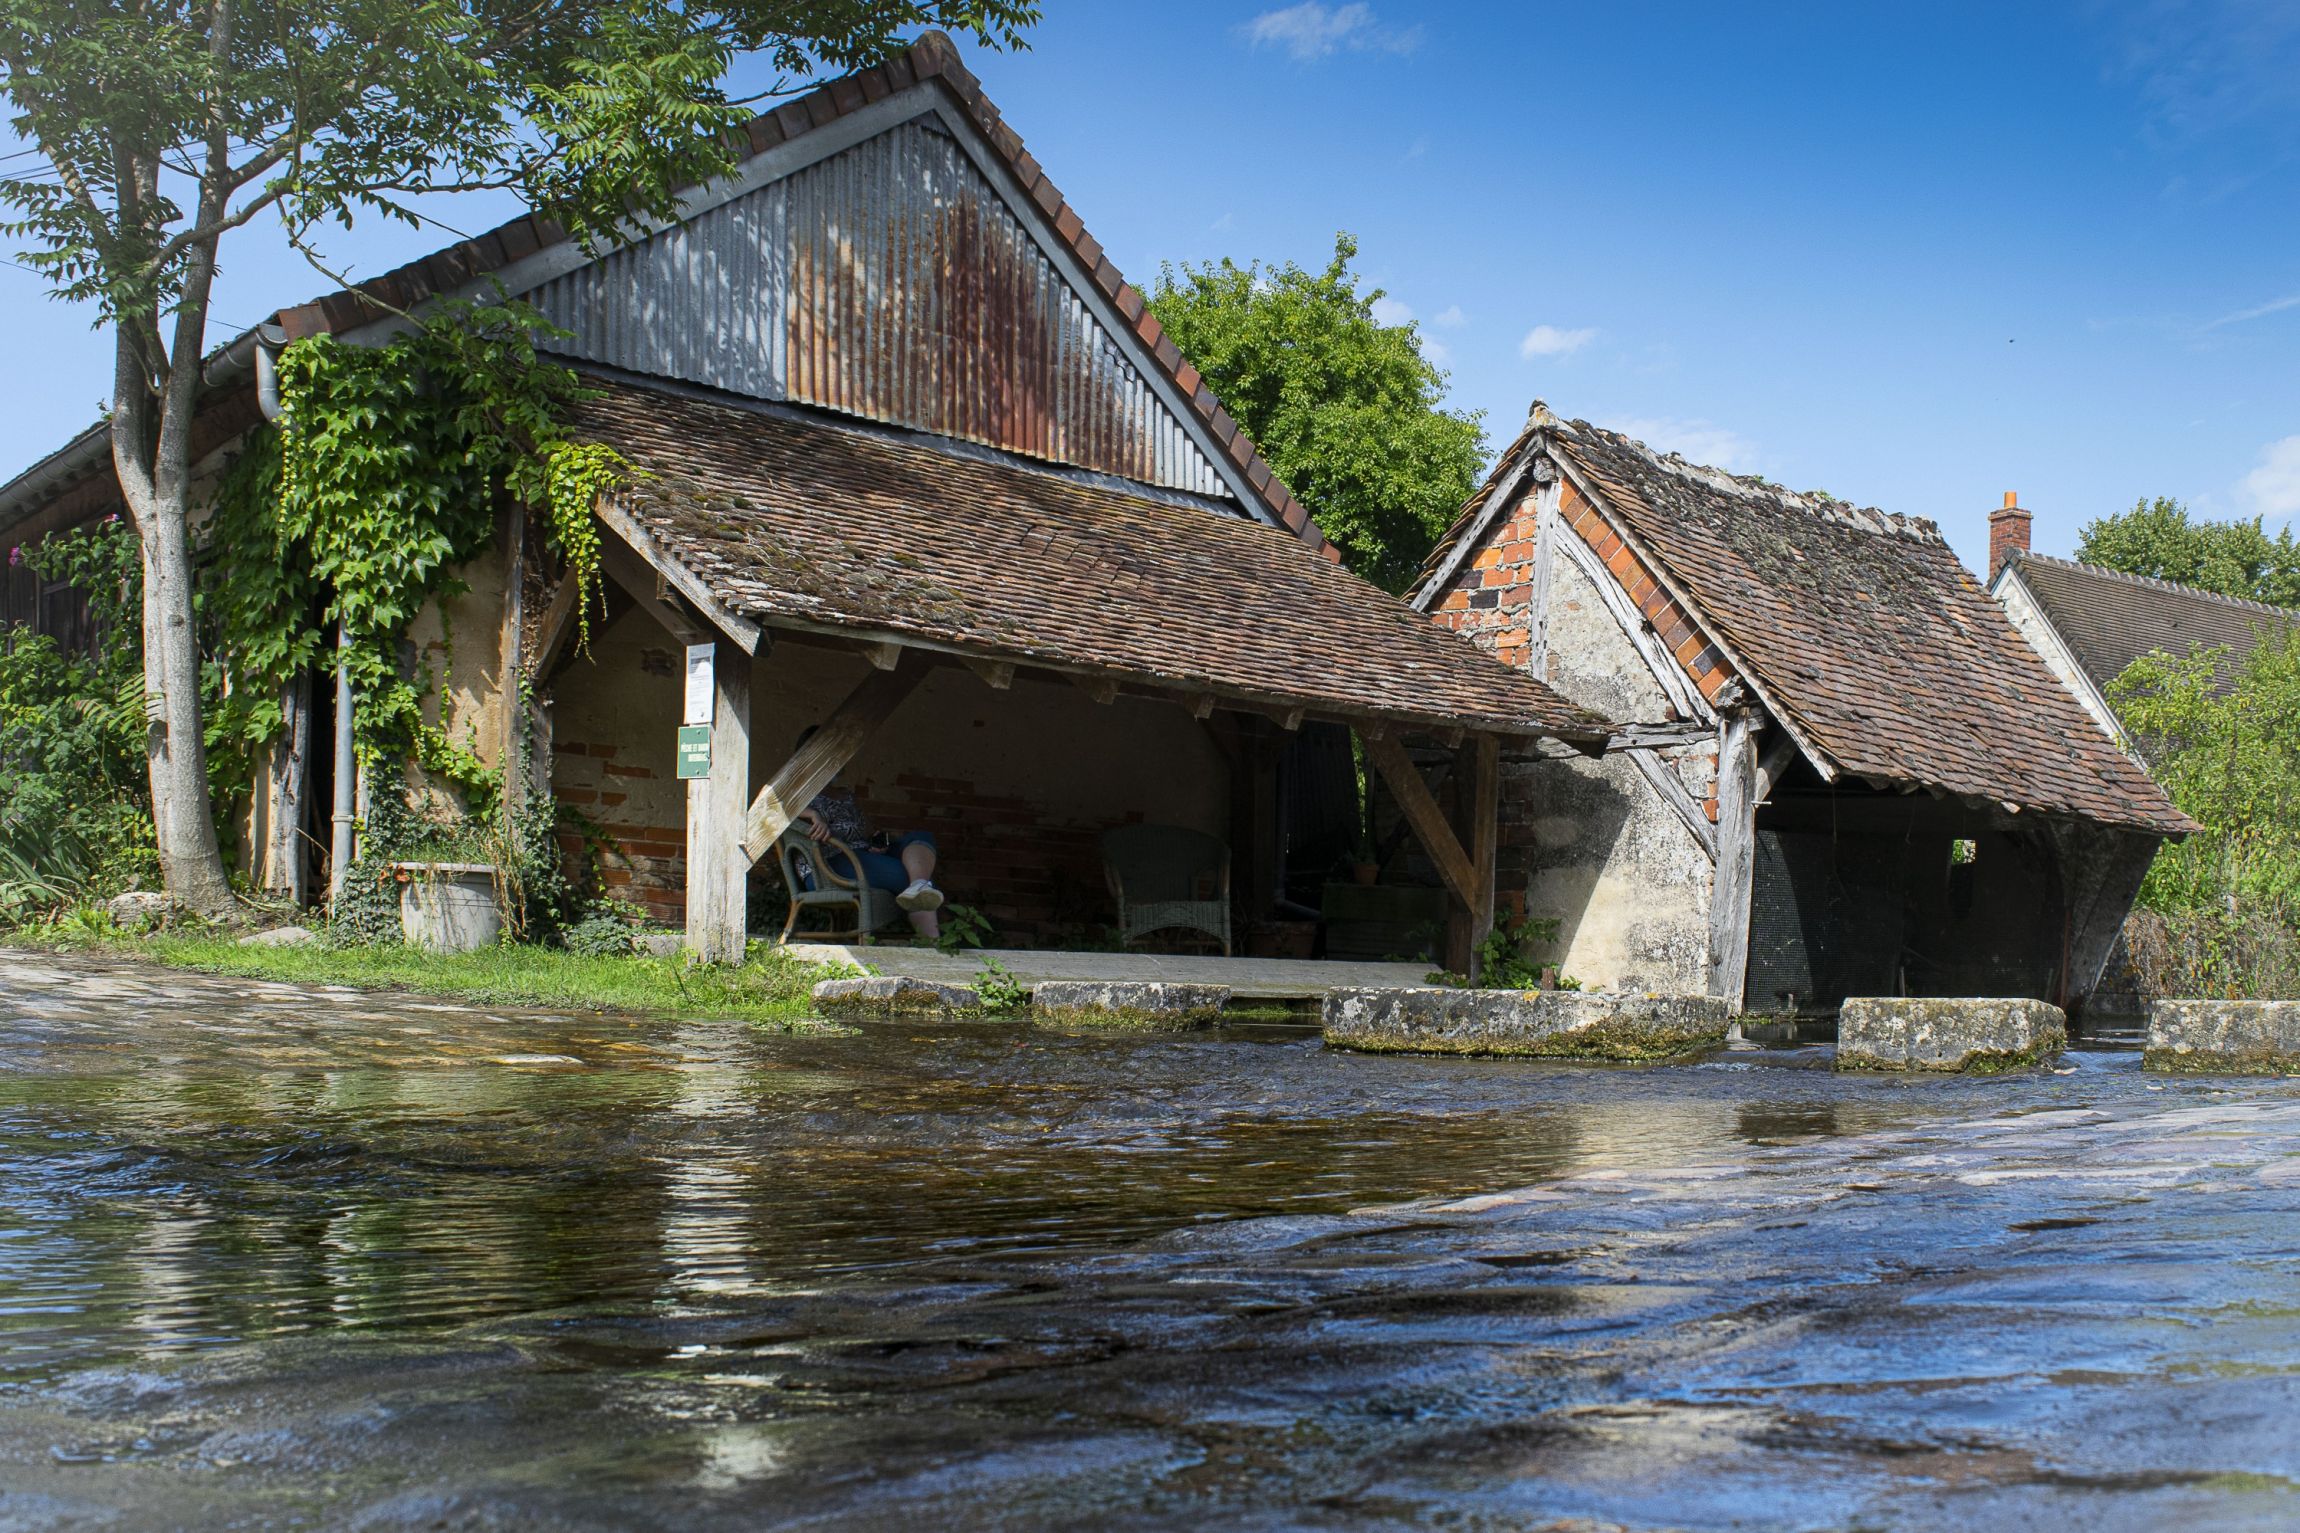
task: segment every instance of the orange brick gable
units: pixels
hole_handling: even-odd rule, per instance
[[[1530,661],[1532,641],[1530,623],[1536,565],[1537,506],[1530,492],[1489,532],[1483,545],[1431,610],[1437,623],[1466,635],[1506,663],[1521,667]],[[1703,694],[1712,703],[1734,674],[1725,656],[1702,635],[1690,616],[1570,481],[1561,487],[1560,518],[1563,526],[1597,554]]]

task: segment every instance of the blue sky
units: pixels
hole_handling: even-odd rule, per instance
[[[976,58],[987,88],[1123,269],[1147,287],[1162,260],[1325,260],[1337,228],[1359,237],[1359,265],[1452,373],[1455,403],[1482,410],[1498,446],[1534,399],[1731,468],[1939,520],[1970,563],[1983,555],[1986,511],[2010,488],[2036,510],[2038,547],[2066,552],[2084,519],[2163,493],[2215,515],[2264,513],[2274,528],[2300,508],[2300,6],[2245,0],[2130,5],[1679,5],[1131,4],[1051,0],[1031,53]],[[0,380],[0,468],[27,464],[92,418],[109,376],[108,346],[21,269],[0,268],[13,357]],[[227,251],[217,336],[327,285],[253,230]],[[363,277],[447,240],[445,231],[361,230],[336,240],[331,252]],[[476,231],[512,210],[499,204],[441,209],[449,224]]]

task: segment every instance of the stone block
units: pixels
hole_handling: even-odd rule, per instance
[[[2167,1073],[2300,1074],[2300,1002],[2166,999],[2151,1004],[2144,1056],[2144,1069]]]
[[[1346,988],[1329,991],[1323,1006],[1322,1031],[1327,1046],[1361,1051],[1471,1054],[1629,1062],[1683,1058],[1721,1045],[1732,1018],[1724,1000],[1698,996],[1577,991],[1521,991],[1438,988]]]
[[[1046,981],[1035,986],[1032,993],[1033,1020],[1063,1024],[1148,1028],[1185,1028],[1212,1025],[1233,993],[1227,986],[1161,982],[1082,981]]]
[[[107,904],[107,911],[116,925],[126,930],[139,930],[164,924],[173,909],[170,897],[164,893],[148,891],[128,891],[113,897]]]
[[[308,929],[298,926],[290,925],[251,934],[238,939],[238,945],[260,947],[282,947],[307,945],[318,940],[316,934]]]
[[[817,1010],[827,1015],[931,1018],[978,1014],[981,1009],[980,997],[973,988],[947,985],[903,976],[877,976],[822,981],[813,987],[812,998]]]
[[[2023,1069],[2050,1062],[2061,1054],[2067,1042],[2065,1013],[2046,1002],[2024,998],[1875,998],[1848,998],[1839,1009],[1836,1067],[1840,1069],[1986,1073]]]

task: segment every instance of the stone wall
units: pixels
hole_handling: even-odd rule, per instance
[[[1506,907],[1561,923],[1558,945],[1541,957],[1560,962],[1565,973],[1603,990],[1697,994],[1704,992],[1713,864],[1690,830],[1624,754],[1597,760],[1514,760],[1505,764],[1497,892]],[[1581,568],[1557,551],[1540,559],[1533,498],[1529,497],[1488,538],[1432,614],[1508,663],[1540,672],[1556,691],[1610,719],[1653,722],[1673,719],[1672,702]],[[1693,799],[1714,818],[1716,746],[1706,743],[1659,754]],[[1549,584],[1546,605],[1537,601],[1537,582],[1545,566]],[[1537,605],[1546,611],[1544,632],[1531,631]],[[1576,537],[1562,522],[1552,522],[1551,537]]]

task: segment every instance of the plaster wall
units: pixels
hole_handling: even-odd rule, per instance
[[[1704,990],[1712,864],[1692,833],[1623,753],[1599,759],[1514,762],[1505,773],[1504,890],[1513,884],[1527,915],[1560,920],[1559,952],[1564,972],[1595,988],[1699,994]],[[1550,560],[1546,679],[1565,696],[1618,720],[1668,719],[1668,698],[1580,569],[1563,558]],[[1714,801],[1715,747],[1704,745],[1662,754],[1696,803]]]

